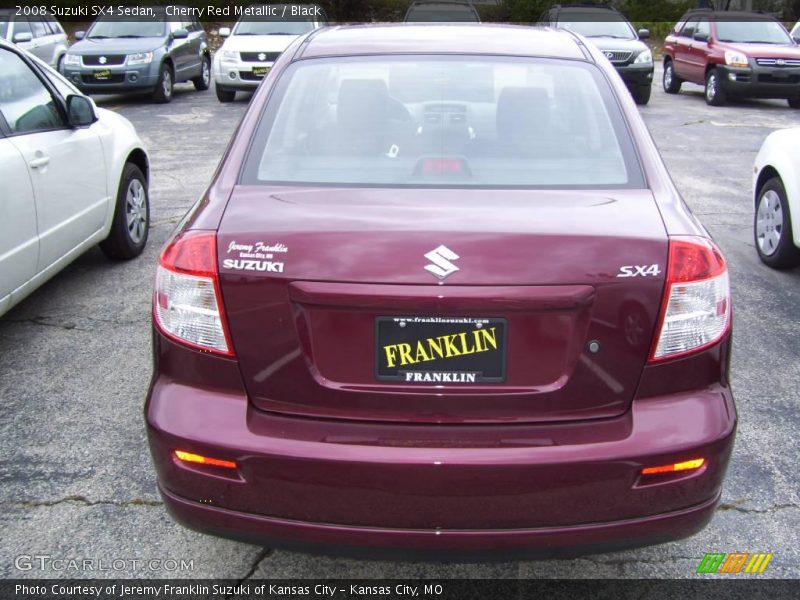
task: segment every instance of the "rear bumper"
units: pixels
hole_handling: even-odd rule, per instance
[[[488,554],[563,555],[656,543],[688,536],[702,528],[712,517],[734,441],[736,414],[729,388],[720,386],[636,401],[622,418],[543,426],[426,426],[340,422],[277,416],[254,409],[243,394],[183,385],[164,377],[155,378],[146,409],[148,434],[162,494],[170,512],[181,523],[204,532],[278,546],[327,549],[349,554],[354,548],[394,548],[415,554]],[[706,466],[675,479],[644,481],[639,477],[640,468],[697,458],[706,458]],[[237,462],[237,470],[189,466],[173,457],[176,449]]]
[[[484,530],[446,530],[398,529],[347,526],[291,520],[233,511],[206,505],[176,495],[159,486],[167,510],[181,524],[192,529],[250,543],[309,552],[374,558],[471,559],[510,557],[566,557],[592,553],[607,552],[665,542],[689,536],[703,529],[711,519],[719,501],[719,496],[683,510],[635,519],[564,527]]]
[[[766,67],[756,66],[748,68],[741,68],[722,66],[717,67],[721,75],[720,80],[725,91],[730,95],[746,97],[784,99],[796,97],[800,97],[800,67]]]

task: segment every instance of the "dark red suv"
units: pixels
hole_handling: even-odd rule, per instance
[[[301,37],[283,53],[255,95],[208,190],[160,254],[154,301],[154,374],[146,406],[149,439],[164,502],[179,522],[204,531],[277,545],[326,546],[339,553],[363,546],[418,553],[573,552],[659,542],[693,534],[714,515],[733,443],[737,417],[728,377],[731,313],[728,272],[722,255],[677,192],[624,83],[601,51],[571,32],[506,26],[403,26],[328,27]]]
[[[679,93],[683,81],[705,85],[705,97],[708,104],[716,106],[724,105],[729,97],[746,97],[787,99],[791,107],[800,109],[800,48],[780,22],[763,14],[696,10],[688,13],[677,23],[672,33],[667,37],[663,48],[664,66],[663,85],[666,92],[672,94]]]

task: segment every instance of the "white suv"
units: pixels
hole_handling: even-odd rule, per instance
[[[143,144],[130,122],[114,112],[96,108],[92,100],[81,94],[62,76],[33,56],[0,39],[0,196],[3,212],[0,221],[0,316],[96,243],[111,258],[126,259],[138,256],[146,246],[149,224],[148,179],[149,160]]]
[[[214,74],[216,95],[221,102],[230,102],[234,100],[236,91],[253,91],[271,69],[275,61],[294,39],[314,29],[327,25],[326,17],[319,8],[309,5],[293,5],[302,14],[294,16],[290,13],[283,13],[283,5],[270,5],[272,10],[277,10],[277,14],[274,18],[260,17],[247,17],[239,20],[231,31],[227,26],[219,29],[220,36],[227,38],[214,57]],[[292,10],[292,5],[285,6],[288,10]]]

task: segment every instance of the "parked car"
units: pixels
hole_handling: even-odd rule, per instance
[[[415,0],[408,8],[403,21],[409,23],[481,23],[479,14],[471,2],[466,2],[442,0]]]
[[[0,40],[0,197],[3,203],[3,217],[0,221],[0,316],[97,243],[110,258],[132,259],[142,252],[147,241],[149,224],[148,179],[149,169],[148,154],[130,122],[113,112],[98,108],[59,74],[34,57]]]
[[[344,551],[355,546],[407,553],[577,552],[658,542],[691,535],[714,515],[733,443],[737,415],[728,381],[731,309],[726,261],[677,192],[627,88],[600,51],[566,31],[486,25],[364,26],[328,28],[293,41],[258,89],[207,192],[167,243],[159,259],[154,294],[154,372],[144,411],[162,498],[175,519],[202,531],[264,543]],[[616,318],[628,301],[644,303],[638,334],[631,337]]]
[[[49,65],[61,70],[63,58],[69,45],[67,37],[59,22],[49,14],[38,16],[17,15],[16,9],[0,9],[0,39],[5,39],[30,52]]]
[[[161,17],[148,21],[121,20],[117,17],[100,17],[87,32],[77,31],[76,36],[80,41],[71,47],[64,60],[64,73],[82,92],[92,94],[125,93],[150,93],[154,101],[162,103],[172,101],[174,83],[191,81],[197,91],[207,90],[210,84],[211,59],[205,31],[195,19],[176,20],[167,17],[164,7],[154,7]]]
[[[253,91],[270,70],[279,56],[293,40],[302,35],[327,24],[325,16],[317,11],[307,11],[307,16],[296,16],[289,20],[280,19],[269,20],[264,17],[243,17],[232,29],[221,27],[218,34],[226,39],[221,48],[216,52],[214,60],[214,75],[216,96],[222,102],[233,102],[237,91]],[[277,5],[279,11],[282,5]]]
[[[797,23],[796,23],[791,32],[792,37],[795,42],[800,44],[800,22],[799,22]]]
[[[800,127],[772,132],[765,140],[756,158],[754,168],[754,201],[755,207],[754,230],[756,249],[761,260],[769,266],[778,269],[786,269],[800,266]]]
[[[663,49],[664,64],[663,85],[667,93],[678,94],[684,81],[705,85],[705,101],[712,106],[723,106],[729,97],[741,97],[787,99],[791,107],[800,109],[800,50],[781,23],[765,14],[704,10],[695,10],[687,13],[677,24],[665,41]]]
[[[540,18],[540,24],[567,29],[587,37],[606,57],[614,66],[624,81],[637,104],[646,105],[650,99],[654,68],[652,52],[644,42],[650,35],[649,29],[636,30],[624,15],[611,6],[556,5],[544,13]]]

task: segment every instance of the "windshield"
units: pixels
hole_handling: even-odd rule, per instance
[[[406,22],[425,23],[480,22],[476,15],[469,7],[453,6],[454,7],[441,8],[415,7],[410,9],[406,17]]]
[[[254,138],[243,174],[243,183],[279,183],[394,186],[634,187],[643,184],[631,141],[607,81],[595,66],[575,61],[540,59],[429,56],[425,57],[370,57],[317,59],[295,62],[279,81]]]
[[[780,23],[769,20],[743,21],[728,21],[718,20],[716,24],[717,34],[717,39],[722,42],[747,43],[786,44],[791,44],[792,42],[787,32]]]
[[[87,35],[87,39],[118,38],[161,37],[166,36],[166,24],[165,20],[148,21],[126,21],[112,20],[105,18],[99,20],[92,26]]]
[[[636,37],[629,23],[622,19],[618,19],[607,21],[601,21],[597,20],[597,15],[583,14],[585,15],[570,13],[567,20],[559,21],[558,26],[588,37],[607,37],[623,39],[635,39]]]
[[[281,21],[249,20],[243,20],[238,22],[232,31],[233,35],[301,35],[310,31],[314,28],[311,18],[305,20]]]

